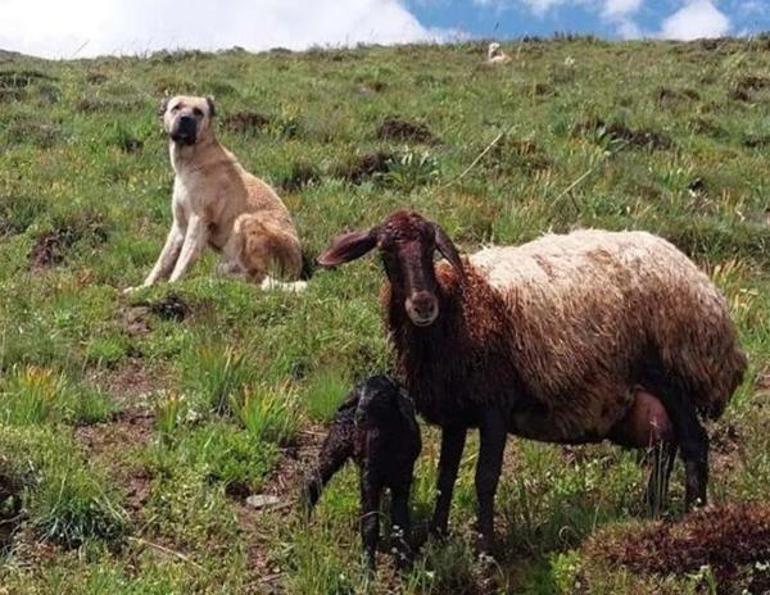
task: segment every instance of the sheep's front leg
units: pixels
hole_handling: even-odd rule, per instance
[[[366,557],[367,565],[370,570],[374,570],[376,563],[376,551],[379,534],[379,508],[382,490],[382,484],[371,471],[365,468],[361,475],[361,502],[362,508],[360,525],[361,535]]]
[[[174,282],[180,279],[190,266],[198,258],[208,242],[208,227],[204,221],[197,215],[192,215],[188,222],[187,230],[178,260],[170,277],[169,281]]]
[[[490,552],[494,544],[494,499],[501,471],[505,445],[507,436],[506,417],[500,412],[496,410],[490,410],[483,413],[480,428],[480,449],[476,469],[475,481],[478,505],[478,528],[482,537],[482,551]]]
[[[466,439],[467,429],[463,426],[443,427],[439,465],[437,487],[437,500],[432,523],[432,532],[436,535],[441,536],[447,534],[448,521],[453,491]]]

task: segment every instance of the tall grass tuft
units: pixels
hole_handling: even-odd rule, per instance
[[[7,424],[23,425],[43,423],[48,420],[63,397],[66,383],[63,375],[51,369],[29,365],[25,367],[14,366],[7,380],[0,408],[2,418]]]
[[[286,387],[282,389],[265,385],[256,385],[245,390],[237,397],[231,398],[231,406],[237,417],[246,429],[255,439],[271,442],[281,446],[291,445],[295,440],[302,422],[299,400],[296,392]]]
[[[78,467],[74,469],[59,468],[50,470],[51,475],[41,487],[36,497],[38,510],[33,524],[42,538],[68,548],[78,547],[90,539],[98,539],[110,543],[120,541],[127,532],[128,527],[126,514],[112,499],[93,478],[88,467]]]
[[[303,402],[311,419],[321,422],[331,420],[334,416],[339,405],[350,388],[350,384],[345,374],[337,369],[329,368],[324,368],[311,376],[303,392]]]
[[[254,371],[249,366],[244,353],[238,353],[230,347],[212,346],[205,346],[187,358],[184,365],[183,384],[207,410],[220,415],[226,415],[231,413],[231,398],[241,393],[246,386],[254,380]]]

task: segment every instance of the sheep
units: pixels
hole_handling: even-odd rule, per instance
[[[310,513],[320,497],[323,487],[348,459],[354,459],[360,471],[361,504],[362,512],[360,528],[368,566],[371,570],[375,570],[375,556],[379,532],[379,506],[383,487],[391,490],[391,518],[399,556],[397,560],[401,568],[409,561],[409,551],[407,542],[410,526],[408,503],[415,460],[421,451],[421,439],[411,398],[388,376],[375,376],[356,386],[350,393],[338,409],[331,428],[324,441],[316,465],[305,481],[304,500]]]
[[[358,258],[377,247],[381,254],[387,279],[381,294],[385,323],[397,357],[398,371],[425,421],[442,427],[437,500],[432,521],[433,533],[446,534],[453,487],[468,428],[479,428],[480,446],[475,479],[482,550],[490,551],[494,540],[494,497],[499,478],[507,433],[547,442],[578,444],[608,440],[629,447],[648,447],[651,440],[666,440],[666,482],[677,447],[686,466],[686,509],[705,504],[708,475],[708,439],[699,417],[718,418],[743,376],[747,363],[739,345],[725,299],[711,281],[683,254],[665,240],[645,232],[576,231],[565,235],[548,235],[518,247],[490,247],[462,260],[450,238],[438,225],[411,211],[398,211],[370,230],[341,234],[317,259],[327,269]],[[436,249],[448,261],[433,264]]]
[[[488,49],[486,62],[489,64],[493,64],[506,63],[510,61],[510,57],[501,49],[501,44],[494,42],[489,44]]]

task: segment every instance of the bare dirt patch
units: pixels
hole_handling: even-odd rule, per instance
[[[126,333],[131,336],[141,336],[151,332],[151,323],[153,316],[165,320],[180,322],[184,321],[192,312],[191,306],[178,294],[172,292],[159,300],[141,302],[126,308],[122,314],[121,326]]]
[[[96,85],[100,85],[108,81],[109,79],[108,75],[100,72],[89,72],[86,76],[86,81],[91,84]]]
[[[770,147],[770,135],[746,135],[742,141],[742,145],[747,148],[753,149],[760,148],[765,148]]]
[[[534,141],[525,139],[524,140],[510,137],[505,137],[493,147],[488,156],[489,164],[488,168],[500,174],[507,174],[514,170],[521,170],[532,172],[548,169],[553,163]]]
[[[19,478],[12,473],[5,471],[0,467],[0,554],[5,553],[10,547],[13,541],[14,535],[19,528],[24,516],[22,508],[22,493],[23,485]],[[2,461],[0,458],[0,466]]]
[[[394,116],[388,116],[382,123],[377,130],[376,135],[379,140],[388,140],[402,142],[410,142],[433,145],[438,144],[440,141],[425,124],[404,119]]]
[[[91,375],[89,380],[96,386],[110,395],[117,404],[129,407],[136,407],[136,402],[152,392],[166,388],[169,383],[164,370],[157,367],[150,370],[146,367],[141,359],[135,358],[130,360],[119,368],[106,370],[99,370]]]
[[[12,89],[23,89],[36,82],[44,81],[51,82],[59,79],[38,71],[28,70],[4,70],[0,72],[0,88]]]
[[[307,161],[297,161],[292,164],[290,171],[278,181],[278,187],[285,192],[296,192],[320,182],[321,175],[317,167],[313,164]]]
[[[663,133],[648,129],[632,129],[620,123],[608,123],[601,119],[596,119],[577,125],[574,132],[584,135],[588,134],[593,135],[598,140],[624,144],[632,148],[639,148],[651,150],[663,150],[671,148],[673,144],[669,136]]]
[[[770,87],[770,78],[761,76],[749,75],[740,78],[729,92],[729,97],[735,101],[749,102],[753,101],[757,92]]]
[[[700,95],[694,89],[682,89],[682,90],[665,87],[660,87],[656,90],[655,95],[656,103],[662,107],[672,107],[684,103],[700,99]]]
[[[88,454],[89,458],[96,458],[102,461],[109,469],[112,476],[125,491],[128,513],[137,513],[149,499],[151,477],[146,470],[133,468],[122,460],[128,450],[134,447],[146,444],[151,440],[153,435],[154,417],[150,412],[137,409],[122,411],[108,422],[78,427],[75,431],[75,437]]]
[[[266,129],[271,122],[271,118],[264,114],[256,112],[246,111],[241,111],[221,117],[221,125],[228,130],[239,133],[248,133],[253,134],[261,132]]]
[[[332,173],[333,177],[344,179],[353,184],[359,185],[372,178],[388,172],[395,158],[395,153],[383,151],[378,151],[353,157],[336,167]]]
[[[67,253],[80,241],[87,241],[93,245],[103,244],[108,238],[107,228],[101,215],[94,213],[86,213],[78,218],[61,224],[51,231],[38,236],[29,256],[30,269],[38,271],[60,265],[66,260]]]
[[[652,573],[664,575],[674,573],[679,575],[697,570],[706,565],[711,567],[720,581],[730,581],[743,565],[763,563],[770,559],[770,506],[763,504],[736,504],[710,508],[692,513],[679,522],[666,521],[651,523],[642,527],[634,526],[632,530],[609,530],[600,532],[589,540],[584,547],[584,551],[590,558],[603,560],[612,565],[622,565],[636,572]]]
[[[278,497],[280,504],[257,509],[242,501],[235,503],[235,510],[248,544],[249,592],[280,592],[279,584],[282,577],[281,568],[273,562],[269,549],[271,538],[269,526],[275,526],[297,512],[299,504],[298,498],[305,475],[317,457],[325,434],[324,426],[313,426],[301,432],[295,444],[282,450],[281,458],[270,474],[266,478],[261,494]],[[277,519],[275,523],[265,523],[266,515]]]

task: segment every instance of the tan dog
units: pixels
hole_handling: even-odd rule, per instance
[[[235,157],[216,140],[212,126],[215,110],[211,98],[178,96],[163,102],[160,111],[165,131],[170,139],[170,156],[175,174],[172,201],[173,222],[164,247],[154,267],[141,287],[148,287],[160,280],[178,281],[208,245],[223,255],[218,271],[244,277],[263,286],[274,286],[295,290],[304,289],[305,282],[281,283],[268,276],[274,274],[289,280],[296,280],[301,273],[302,259],[300,243],[290,215],[279,197],[266,183],[245,171]],[[127,293],[140,288],[129,288]]]

